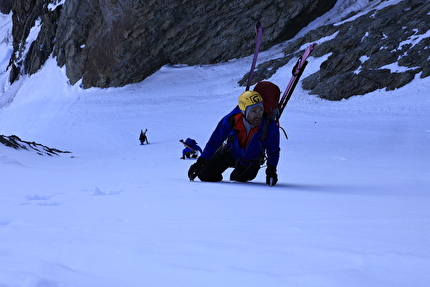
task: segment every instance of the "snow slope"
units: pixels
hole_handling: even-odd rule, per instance
[[[180,160],[182,145],[178,140],[193,137],[203,147],[220,118],[234,107],[238,96],[244,89],[236,83],[250,67],[251,61],[249,57],[211,66],[166,66],[141,83],[119,88],[82,90],[79,85],[69,86],[64,70],[55,66],[55,59],[50,59],[40,72],[11,85],[7,84],[5,73],[0,75],[0,134],[17,135],[25,140],[72,152],[52,157],[0,146],[0,286],[101,286],[331,286],[426,286],[430,280],[430,101],[428,95],[430,79],[417,77],[410,85],[388,93],[384,90],[338,102],[322,101],[298,87],[280,120],[290,138],[281,140],[281,159],[278,167],[279,183],[273,187],[266,186],[263,169],[253,182],[243,184],[226,182],[216,183],[189,182],[186,173],[193,160]],[[285,88],[295,59],[277,73],[270,80]],[[311,57],[304,77],[316,70],[324,59]],[[147,128],[150,145],[140,146],[138,139],[140,130]],[[273,57],[281,52],[276,48],[261,54],[260,59]],[[0,47],[0,59],[11,51],[6,40]],[[1,16],[3,28],[9,18]]]

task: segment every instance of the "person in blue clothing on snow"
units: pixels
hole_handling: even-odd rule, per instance
[[[221,181],[223,178],[222,173],[228,168],[234,168],[230,175],[230,181],[246,182],[254,179],[257,175],[261,165],[267,154],[266,183],[271,186],[275,185],[278,181],[277,168],[280,152],[280,143],[279,128],[276,122],[263,115],[264,113],[263,98],[257,91],[246,91],[239,96],[238,105],[233,111],[221,119],[197,161],[189,168],[188,175],[189,179],[194,180],[197,176],[201,181],[214,182]]]
[[[181,159],[190,158],[194,158],[194,159],[198,157],[198,153],[202,154],[202,150],[195,140],[190,138],[187,138],[185,141],[181,139],[180,142],[184,144],[184,148],[182,151],[182,155]]]

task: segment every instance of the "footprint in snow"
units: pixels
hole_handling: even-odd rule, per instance
[[[35,194],[33,195],[27,195],[27,199],[31,201],[42,200],[48,200],[52,197],[50,196],[42,196]]]
[[[95,187],[93,194],[94,195],[117,195],[121,193],[123,191],[121,190],[113,190],[103,191],[101,190],[97,187]]]
[[[30,202],[34,201],[37,205],[42,206],[58,206],[63,204],[65,203],[57,202],[49,202],[49,200],[53,197],[51,196],[42,196],[35,194],[33,195],[27,195],[27,200],[31,201]]]

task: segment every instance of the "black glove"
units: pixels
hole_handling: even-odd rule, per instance
[[[188,172],[188,176],[191,181],[193,181],[198,175],[203,168],[207,161],[201,157],[199,157],[197,161],[192,165],[190,167]]]
[[[268,186],[273,186],[277,183],[278,179],[277,173],[276,172],[276,168],[272,166],[267,166],[266,171],[266,184],[270,185]]]

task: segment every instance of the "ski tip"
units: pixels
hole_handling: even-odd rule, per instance
[[[312,51],[313,51],[317,45],[317,43],[312,43],[309,48],[311,52]]]
[[[260,22],[258,20],[255,26],[255,31],[257,35],[258,38],[261,38],[262,37],[263,29],[263,28]]]

